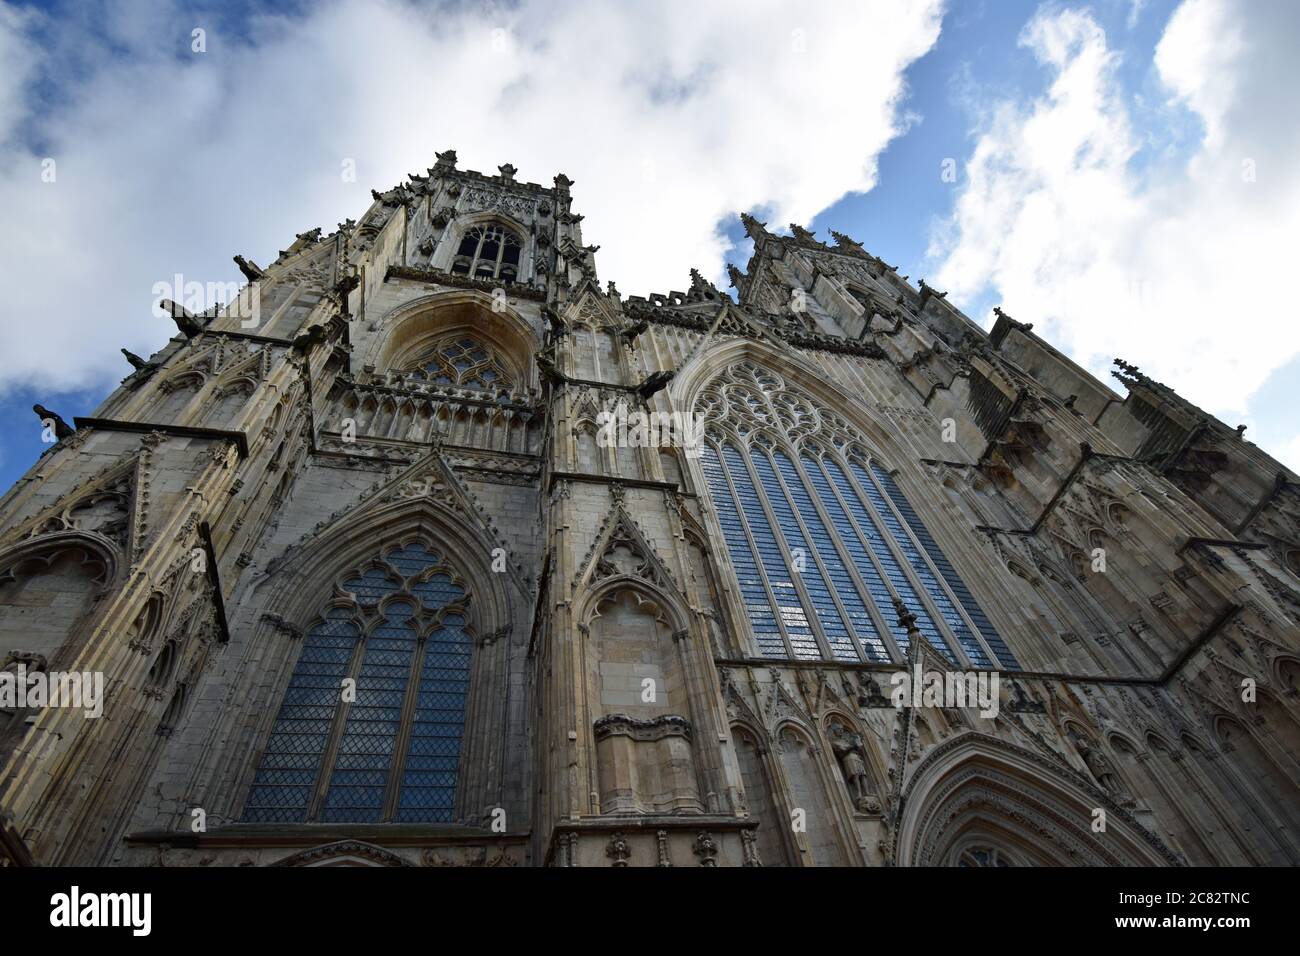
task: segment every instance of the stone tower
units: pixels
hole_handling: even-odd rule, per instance
[[[425,174],[378,194],[360,220],[302,234],[266,268],[236,257],[249,282],[231,306],[199,313],[165,302],[180,330],[74,427],[37,407],[55,443],[0,503],[0,794],[0,859],[12,864],[740,866],[1300,863],[1300,481],[1241,435],[1121,361],[1119,395],[1004,312],[988,334],[922,281],[918,287],[846,236],[780,235],[744,216],[755,250],[731,297],[693,271],[689,290],[639,298],[601,285],[563,174],[548,187],[460,169],[449,150]],[[71,674],[104,681],[100,713],[52,694]]]

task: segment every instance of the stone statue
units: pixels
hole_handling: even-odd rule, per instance
[[[1086,766],[1099,785],[1122,803],[1128,804],[1133,802],[1109,757],[1098,748],[1091,745],[1079,735],[1074,734],[1075,745]]]
[[[872,793],[870,779],[863,752],[863,742],[861,736],[850,731],[840,724],[831,724],[831,743],[832,749],[839,763],[855,807],[861,812],[879,812],[879,805]]]

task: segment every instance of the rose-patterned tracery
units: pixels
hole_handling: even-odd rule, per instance
[[[431,382],[444,386],[498,392],[502,390],[510,391],[514,388],[513,378],[500,358],[493,349],[474,337],[459,335],[441,342],[414,364],[414,368],[421,369]]]
[[[928,643],[954,663],[983,667],[1017,667],[1016,662],[936,542],[903,495],[890,471],[868,451],[862,436],[841,417],[817,405],[773,373],[745,362],[728,369],[702,392],[694,409],[707,422],[702,464],[759,654],[771,658],[901,661],[907,656],[908,636],[894,604],[901,600]]]
[[[423,541],[390,548],[367,564],[342,577],[320,618],[303,639],[303,647],[245,805],[244,821],[283,823],[310,822],[452,822],[473,645],[467,630],[469,595],[452,567]]]

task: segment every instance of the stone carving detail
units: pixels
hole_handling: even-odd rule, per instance
[[[1072,730],[1070,735],[1076,749],[1093,777],[1101,787],[1122,805],[1133,806],[1134,802],[1109,756],[1105,754],[1095,742],[1090,742],[1081,735]]]
[[[630,846],[622,832],[616,832],[611,835],[609,843],[606,849],[606,855],[611,861],[611,867],[627,867],[630,854]]]
[[[718,846],[712,836],[707,832],[702,831],[697,836],[693,848],[693,852],[699,860],[699,866],[704,867],[717,867]]]
[[[832,749],[839,764],[852,801],[856,809],[865,813],[880,813],[880,804],[872,790],[871,779],[867,769],[862,738],[837,721],[828,725]]]

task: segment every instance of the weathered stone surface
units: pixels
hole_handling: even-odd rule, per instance
[[[56,706],[0,707],[0,862],[52,864],[515,866],[1214,864],[1300,863],[1300,482],[1237,432],[1121,362],[1122,397],[1002,311],[989,335],[930,287],[916,288],[846,235],[827,245],[802,228],[781,236],[744,217],[756,250],[731,299],[695,272],[686,291],[635,297],[602,290],[563,174],[552,188],[459,169],[447,152],[425,175],[380,194],[357,222],[302,233],[272,265],[241,267],[257,288],[258,315],[195,316],[93,413],[70,427],[0,502],[0,664],[10,673],[89,672],[105,676],[104,717]],[[276,715],[310,696],[294,672],[322,661],[314,704],[326,767],[342,767],[340,737],[373,705],[403,729],[366,790],[334,794],[313,744],[286,751]],[[980,655],[1002,667],[995,714],[964,703],[894,707],[894,676],[912,667],[977,677]],[[629,428],[611,445],[609,416],[648,412],[699,416],[711,454]],[[878,489],[876,528],[846,516],[852,482]],[[436,749],[461,719],[452,660],[467,659],[460,747]],[[322,634],[361,634],[332,672]],[[770,491],[741,510],[730,490],[752,480]],[[402,688],[383,703],[372,665]],[[822,458],[864,469],[843,483]],[[798,574],[762,566],[794,558],[807,548]],[[442,682],[420,697],[420,661]],[[732,448],[731,484],[711,462]],[[424,780],[401,787],[394,760]],[[408,808],[418,790],[438,811]],[[276,766],[302,780],[269,784]],[[753,538],[761,558],[736,560]],[[287,799],[283,820],[264,802]]]

